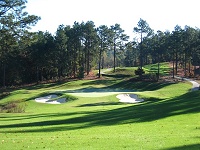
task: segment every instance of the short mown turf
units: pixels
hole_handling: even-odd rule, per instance
[[[0,105],[2,106],[11,101],[19,101],[26,104],[25,113],[0,113],[0,148],[3,150],[45,149],[52,150],[63,149],[72,150],[76,149],[81,150],[92,150],[97,149],[101,150],[114,149],[118,150],[125,149],[136,150],[140,149],[183,150],[193,149],[200,150],[200,91],[190,92],[191,84],[187,82],[177,83],[167,83],[147,82],[135,81],[131,79],[122,78],[117,80],[112,77],[105,80],[89,80],[73,81],[65,83],[53,84],[49,84],[24,88],[12,91],[0,101]],[[81,95],[76,95],[76,90],[87,89],[94,89],[98,89],[102,93],[106,88],[116,90],[130,90],[146,100],[145,102],[136,104],[126,104],[120,103],[116,97],[117,93],[113,93],[106,95],[94,96],[89,97]],[[74,99],[64,104],[56,104],[58,105],[36,103],[33,99],[48,92],[59,91],[70,91],[74,90]]]

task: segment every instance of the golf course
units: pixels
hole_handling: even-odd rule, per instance
[[[145,0],[137,1],[127,0],[103,1],[41,0],[0,0],[0,150],[200,150],[200,40],[199,1],[173,1],[165,0],[161,1],[155,0],[151,1]]]
[[[134,73],[135,67],[118,68],[114,74],[112,70],[105,70],[104,74],[101,78],[77,80],[62,81],[54,83],[39,84],[26,86],[4,90],[0,96],[0,104],[1,108],[0,119],[0,148],[3,150],[43,149],[50,150],[64,149],[71,150],[75,149],[82,150],[98,150],[112,149],[119,150],[123,149],[138,150],[145,150],[149,149],[154,150],[186,150],[190,149],[195,150],[200,150],[200,91],[191,91],[192,85],[190,82],[171,78],[168,74],[169,68],[166,62],[161,65],[160,73],[166,78],[155,81],[140,81]],[[133,94],[145,100],[138,103],[126,103],[120,102],[116,96],[120,94]],[[48,103],[38,103],[35,99],[47,96],[52,94],[56,95],[47,101],[55,101],[60,98],[65,98],[66,102],[54,104]],[[154,65],[144,66],[145,72],[150,72]]]

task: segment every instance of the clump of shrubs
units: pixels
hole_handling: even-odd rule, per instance
[[[1,93],[0,94],[0,99],[2,99],[11,94],[9,93],[11,92],[3,92]]]
[[[5,105],[0,107],[0,112],[5,113],[24,113],[25,111],[26,105],[24,102],[23,104],[15,102],[11,102]]]
[[[142,76],[140,75],[145,74],[145,71],[141,68],[138,67],[137,71],[136,69],[135,71],[135,75],[137,75]]]
[[[139,75],[140,79],[142,79],[142,75],[146,73],[145,72],[142,68],[137,67],[139,68],[136,70],[135,71],[135,75]]]

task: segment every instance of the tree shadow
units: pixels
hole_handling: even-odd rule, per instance
[[[56,88],[60,87],[65,86],[66,83],[74,81],[76,81],[79,79],[75,79],[71,78],[72,79],[64,79],[57,81],[44,82],[42,83],[36,84],[36,83],[33,85],[21,86],[23,87],[17,89],[28,90],[37,90],[43,88]]]
[[[115,84],[116,82],[116,80],[114,79],[107,79],[101,80],[103,79],[96,79],[98,80],[94,80],[80,84],[84,86],[89,85],[91,86],[96,85],[106,85],[104,86]]]
[[[194,144],[190,145],[184,145],[182,146],[169,148],[163,149],[161,150],[200,150],[200,144]]]
[[[118,79],[131,77],[133,75],[120,74],[102,74],[102,76],[114,78]]]
[[[123,89],[137,89],[137,91],[152,91],[157,90],[175,83],[171,83],[167,82],[162,83],[149,81],[140,81],[136,78],[130,78],[132,79],[124,80],[121,82],[114,84],[108,87],[111,88],[115,88],[119,87]]]
[[[115,105],[124,105],[122,103],[118,102],[100,102],[98,103],[90,103],[77,106],[78,107],[88,107],[101,106],[107,106],[110,105],[108,106]]]
[[[137,91],[135,90],[136,88],[138,92],[139,91],[146,91],[146,90],[150,91],[157,90],[170,85],[173,84],[177,84],[175,83],[166,82],[160,83],[161,82],[144,81],[139,81],[139,79],[137,78],[128,78],[116,83],[116,80],[96,80],[81,84],[84,85],[96,85],[103,84],[101,85],[106,85],[108,86],[104,89],[108,88],[106,89],[129,89],[135,91]]]
[[[109,87],[102,88],[98,88],[91,86],[90,87],[84,88],[73,90],[67,90],[61,91],[59,92],[70,93],[95,93],[93,92],[97,93],[101,93],[114,92],[133,92],[136,90],[131,90],[118,88],[114,88],[107,86]]]

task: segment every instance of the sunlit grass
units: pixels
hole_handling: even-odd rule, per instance
[[[200,95],[199,91],[189,92],[191,84],[187,82],[175,83],[145,82],[132,80],[133,77],[121,78],[113,76],[105,79],[95,80],[83,80],[52,84],[38,85],[14,90],[0,101],[0,105],[3,105],[10,101],[19,100],[27,105],[25,113],[0,113],[0,147],[4,150],[17,149],[15,150],[24,149],[85,149],[89,150],[98,149],[114,149],[118,150],[125,149],[145,149],[159,149],[163,150],[180,149],[198,149],[200,146],[199,138],[200,132]],[[63,95],[73,95],[78,99],[66,103],[57,105],[36,103],[34,99],[39,96],[43,96],[52,92],[59,92]],[[146,100],[145,102],[136,104],[121,104],[115,96],[119,93],[124,91],[128,93],[135,93]],[[123,67],[123,75],[127,71]],[[114,92],[110,91],[112,88]]]
[[[159,67],[160,69],[159,73],[163,76],[164,75],[169,75],[169,72],[171,69],[168,62],[163,62],[165,63],[160,63]],[[145,72],[148,73],[157,73],[158,71],[158,64],[153,64],[149,65],[145,65],[144,68]]]

